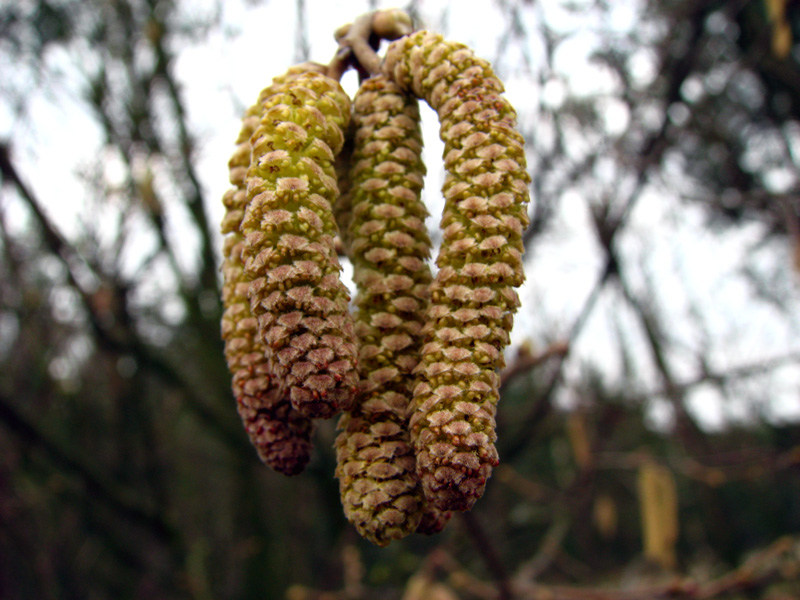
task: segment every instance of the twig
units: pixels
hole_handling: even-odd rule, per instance
[[[514,577],[515,581],[535,581],[556,559],[566,536],[570,529],[572,521],[567,511],[559,508],[554,516],[553,521],[545,534],[542,542],[536,554],[530,559],[519,566]]]
[[[335,38],[339,46],[337,52],[328,67],[328,76],[340,80],[348,68],[352,66],[358,71],[360,79],[365,79],[379,72],[381,61],[370,43],[371,38],[375,44],[372,29],[372,20],[375,13],[371,12],[363,15],[356,19],[353,24],[348,24],[338,29],[335,34]]]
[[[328,67],[328,76],[339,80],[350,65],[356,68],[362,80],[380,73],[382,61],[376,52],[381,39],[394,40],[411,33],[413,29],[411,17],[404,12],[396,9],[373,11],[360,16],[352,23],[339,28],[335,34],[339,49]]]
[[[309,60],[310,50],[310,46],[308,38],[308,28],[306,20],[306,8],[304,0],[296,0],[296,7],[297,21],[295,43],[295,62],[300,63]]]
[[[549,345],[547,349],[540,353],[535,355],[524,355],[520,356],[510,365],[504,369],[500,375],[500,388],[501,394],[504,389],[511,381],[537,367],[551,358],[556,357],[562,357],[566,355],[569,349],[567,342],[556,342]]]
[[[475,546],[481,555],[489,571],[492,575],[499,589],[499,600],[511,600],[512,594],[507,571],[491,540],[473,513],[468,511],[461,514],[462,520],[470,536],[473,540]]]
[[[674,458],[667,460],[671,468],[689,478],[713,487],[734,481],[751,481],[768,475],[772,476],[800,464],[800,445],[796,445],[786,451],[776,454],[764,449],[754,456],[748,456],[745,450],[699,457]],[[596,454],[594,467],[598,470],[635,470],[647,462],[652,462],[654,458],[637,453],[604,452]],[[757,451],[756,447],[748,449],[752,451]]]
[[[495,472],[496,478],[518,494],[524,497],[530,502],[539,504],[550,503],[558,496],[558,491],[539,482],[535,482],[523,476],[507,462],[504,462],[499,465]]]
[[[677,386],[663,345],[664,335],[663,331],[649,307],[653,302],[642,302],[634,295],[621,274],[617,279],[623,295],[639,317],[656,367],[660,375],[668,398],[675,412],[678,435],[687,447],[693,449],[695,453],[708,453],[708,444],[702,432],[686,408],[685,401],[685,392]]]
[[[446,550],[440,546],[430,553],[429,557],[420,572],[429,576],[435,571],[440,570],[447,574],[449,583],[457,590],[483,600],[499,600],[499,592],[493,585],[475,577],[465,568]]]
[[[45,244],[52,253],[60,259],[65,268],[69,282],[79,295],[87,315],[95,339],[102,348],[120,354],[131,354],[141,366],[148,367],[166,383],[185,393],[187,405],[202,422],[232,449],[252,455],[248,444],[239,431],[225,425],[225,420],[207,406],[197,388],[198,382],[194,382],[181,374],[164,360],[157,355],[140,340],[133,327],[129,327],[123,335],[117,335],[106,327],[90,296],[80,284],[75,274],[75,265],[80,263],[93,273],[91,268],[55,227],[41,208],[39,202],[31,191],[24,183],[12,163],[6,145],[0,145],[0,172],[5,180],[12,183],[22,198],[27,203],[44,235]]]
[[[542,421],[549,415],[552,408],[552,397],[562,380],[563,376],[563,367],[577,338],[584,326],[609,278],[610,270],[606,268],[582,307],[581,311],[570,329],[566,342],[563,342],[563,351],[554,355],[558,359],[554,372],[543,391],[539,394],[535,406],[522,420],[522,425],[517,435],[504,449],[503,453],[505,460],[512,460],[527,447],[533,438],[538,425]]]
[[[349,28],[346,34],[339,40],[340,46],[349,47],[357,63],[367,74],[371,76],[380,72],[381,64],[381,60],[369,42],[370,38],[373,34],[373,18],[376,13],[368,13],[357,18]]]
[[[603,240],[607,248],[612,248],[616,235],[623,228],[641,196],[649,177],[651,168],[657,165],[668,148],[667,134],[671,124],[665,117],[660,128],[642,146],[636,166],[638,172],[634,186],[618,214],[608,216]],[[688,48],[682,56],[675,58],[670,54],[664,56],[661,71],[673,75],[667,83],[665,102],[667,106],[680,98],[680,88],[691,73],[694,63],[701,54],[697,51],[704,42],[704,18],[711,11],[714,3],[703,3],[692,7],[692,14],[688,16],[691,27]],[[510,460],[521,452],[533,440],[536,427],[551,412],[551,398],[563,379],[563,367],[569,355],[568,351],[561,357],[557,368],[545,388],[539,395],[536,403],[527,416],[522,418],[522,425],[517,437],[506,446],[504,453],[506,460]],[[600,294],[615,271],[616,261],[614,254],[606,252],[606,264],[595,286],[587,298],[581,311],[570,329],[567,341],[573,348],[578,337],[595,306]]]
[[[167,91],[177,118],[178,140],[180,152],[180,171],[187,177],[190,187],[185,203],[195,223],[200,236],[202,263],[200,274],[201,289],[214,290],[219,297],[220,292],[216,269],[216,255],[212,230],[205,207],[203,188],[191,157],[195,143],[187,127],[186,110],[172,68],[173,58],[164,42],[163,37],[159,36],[153,45],[157,57],[157,61],[153,71],[153,81],[157,82],[162,80],[166,83]],[[197,305],[199,295],[195,292],[194,296],[184,297],[190,306]],[[206,327],[217,327],[210,318],[205,320]],[[202,325],[201,319],[197,322]]]

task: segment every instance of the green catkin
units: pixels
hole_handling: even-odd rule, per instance
[[[430,244],[424,226],[425,208],[419,200],[424,174],[416,104],[381,77],[365,81],[354,100],[354,150],[352,160],[349,226],[347,236],[358,289],[356,331],[360,346],[358,367],[361,379],[355,407],[340,418],[337,442],[337,472],[345,514],[363,536],[381,546],[414,532],[421,518],[422,492],[415,471],[414,457],[406,427],[406,414],[410,393],[408,382],[417,363],[419,346],[415,342],[422,328],[421,318],[431,277],[426,262]]]
[[[517,115],[502,95],[503,87],[488,64],[463,45],[446,41],[438,34],[421,31],[389,44],[383,66],[383,71],[405,90],[425,99],[438,114],[447,175],[443,187],[445,206],[441,224],[444,239],[437,260],[439,271],[431,288],[431,303],[427,314],[422,359],[418,368],[410,430],[417,455],[417,468],[428,500],[442,510],[468,510],[482,494],[493,467],[497,465],[495,417],[499,393],[498,369],[504,365],[503,352],[519,301],[515,288],[523,282],[522,233],[527,225],[528,177],[522,137],[514,128]]]
[[[424,222],[427,212],[420,198],[425,170],[421,157],[422,141],[417,101],[381,74],[363,82],[354,100],[354,150],[350,178],[352,182],[352,212],[348,235],[357,291],[356,331],[360,346],[358,367],[361,379],[355,407],[340,418],[336,447],[341,496],[345,514],[362,536],[381,546],[416,531],[426,508],[407,428],[407,412],[413,384],[413,371],[418,364],[424,315],[431,275],[427,262],[431,245]]]
[[[338,197],[334,161],[343,144],[343,129],[347,127],[350,116],[350,100],[336,81],[316,72],[308,72],[274,86],[272,93],[263,99],[261,120],[251,139],[252,155],[246,178],[247,207],[241,225],[245,241],[243,252],[245,274],[251,281],[248,293],[252,313],[256,318],[271,374],[299,412],[308,418],[329,418],[351,405],[357,385],[356,348],[352,318],[348,311],[349,294],[339,278],[340,267],[334,246],[334,238],[338,232],[331,208]]]
[[[258,334],[257,322],[251,311],[247,295],[250,281],[245,277],[241,254],[245,242],[240,229],[247,199],[245,185],[245,177],[250,164],[250,138],[260,121],[261,101],[273,93],[275,84],[290,79],[310,70],[317,70],[325,67],[307,64],[294,67],[259,94],[259,101],[246,112],[234,155],[229,162],[230,180],[234,187],[224,194],[223,203],[226,209],[221,228],[224,235],[222,274],[223,278],[222,298],[223,302],[222,335],[225,345],[225,356],[232,375],[232,388],[243,424],[262,461],[279,472],[288,475],[298,474],[305,468],[311,453],[312,422],[298,413],[292,406],[287,395],[281,393],[270,373],[265,354],[265,349]]]

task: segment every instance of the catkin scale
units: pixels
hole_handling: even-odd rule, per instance
[[[364,537],[381,546],[416,531],[427,510],[415,468],[415,460],[407,426],[407,412],[412,390],[413,371],[418,364],[424,313],[427,306],[431,272],[426,262],[432,246],[423,221],[428,213],[420,198],[425,170],[421,157],[422,143],[418,102],[381,74],[363,82],[354,100],[354,123],[349,226],[347,236],[358,292],[356,299],[356,332],[360,346],[359,369],[361,379],[355,407],[341,417],[336,442],[337,468],[344,513]],[[438,521],[429,517],[425,523],[444,524],[437,510]]]
[[[299,474],[310,460],[312,422],[294,409],[287,394],[281,392],[268,366],[265,352],[248,299],[250,280],[245,274],[242,259],[244,240],[240,228],[247,201],[245,178],[250,164],[251,147],[250,139],[260,120],[262,100],[273,94],[276,86],[309,71],[319,71],[325,67],[309,64],[294,66],[260,93],[258,102],[246,111],[234,154],[229,162],[230,183],[234,186],[224,194],[223,203],[226,209],[221,228],[224,235],[222,274],[223,278],[222,297],[224,309],[221,326],[227,364],[232,375],[232,389],[237,401],[237,408],[246,430],[262,461],[284,475]]]
[[[261,120],[251,138],[252,154],[246,177],[247,207],[240,227],[245,239],[243,254],[245,275],[251,280],[248,293],[252,313],[256,319],[271,373],[297,410],[308,418],[329,418],[351,405],[357,382],[355,341],[352,318],[348,310],[349,294],[339,278],[340,267],[332,240],[338,231],[331,208],[338,195],[333,162],[343,143],[342,129],[347,127],[350,116],[350,101],[337,82],[319,73],[308,72],[278,85],[263,99]]]
[[[522,283],[522,232],[527,225],[528,179],[522,137],[514,129],[516,114],[502,95],[503,87],[487,63],[460,44],[445,41],[439,34],[421,31],[389,44],[382,70],[404,89],[427,101],[440,117],[440,136],[445,143],[444,157],[447,174],[443,187],[445,206],[441,222],[443,241],[437,260],[439,271],[431,287],[431,300],[424,329],[425,343],[417,370],[413,410],[409,425],[417,456],[417,468],[428,500],[442,510],[468,510],[482,494],[491,471],[497,463],[495,416],[499,393],[498,369],[503,366],[503,352],[519,301],[514,288]]]

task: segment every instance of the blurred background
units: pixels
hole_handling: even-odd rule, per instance
[[[800,598],[800,43],[800,3],[788,0],[553,0],[413,1],[402,6],[423,26],[469,45],[495,66],[519,115],[532,177],[531,228],[525,233],[527,278],[505,370],[498,419],[500,465],[472,513],[456,516],[437,537],[412,536],[381,550],[361,540],[343,517],[334,470],[335,422],[318,424],[314,458],[303,475],[286,479],[261,465],[238,419],[219,334],[222,195],[241,115],[272,78],[302,59],[328,62],[336,51],[332,32],[368,10],[398,5],[375,1],[179,0],[0,0],[0,598],[7,599],[453,599]],[[441,211],[441,150],[434,113],[425,110],[426,196],[434,241]],[[352,95],[358,84],[351,72],[342,81]]]

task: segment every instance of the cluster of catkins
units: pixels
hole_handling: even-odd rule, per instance
[[[309,63],[293,67],[264,90],[245,116],[237,148],[229,164],[232,187],[225,195],[222,333],[239,414],[262,461],[288,476],[301,472],[310,458],[313,420],[341,415],[335,444],[340,491],[345,514],[363,536],[381,546],[414,532],[439,532],[454,510],[470,510],[498,461],[495,426],[500,370],[518,300],[515,288],[522,283],[522,233],[527,224],[528,183],[522,137],[515,129],[515,114],[489,64],[466,47],[422,30],[389,43],[380,71],[365,80],[352,101],[323,66]],[[431,244],[425,224],[427,212],[421,198],[425,169],[417,99],[424,99],[438,113],[445,150],[443,238],[434,279],[429,266]],[[337,237],[353,265],[357,294],[351,315],[347,289],[341,281]]]

